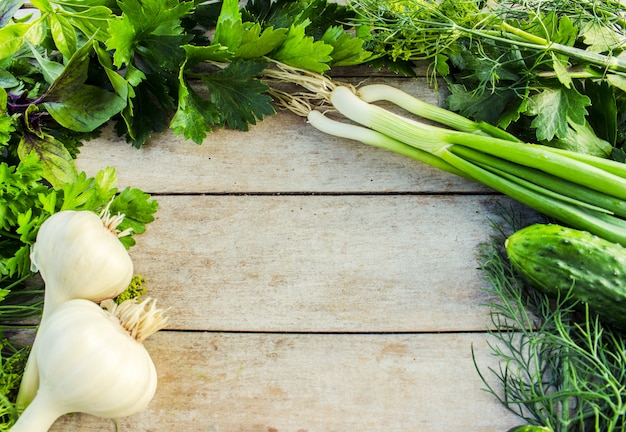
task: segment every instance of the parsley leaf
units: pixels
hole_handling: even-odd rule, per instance
[[[249,124],[255,124],[257,120],[261,120],[267,115],[273,115],[275,111],[271,104],[271,98],[265,94],[269,87],[256,78],[266,67],[266,62],[242,61],[229,64],[225,69],[219,71],[198,76],[205,86],[208,93],[204,98],[189,85],[181,72],[180,79],[180,88],[178,109],[170,125],[173,131],[178,134],[184,134],[185,138],[190,138],[199,144],[214,127],[222,128],[226,125],[232,129],[247,130]]]
[[[179,135],[183,134],[186,139],[192,139],[196,144],[201,144],[206,136],[206,133],[212,131],[212,126],[221,122],[219,113],[215,106],[211,105],[210,102],[200,97],[188,84],[181,73],[181,78],[179,90],[178,108],[170,123],[170,127],[174,133]]]
[[[591,102],[588,96],[582,95],[575,88],[567,89],[563,87],[559,88],[546,88],[529,98],[527,110],[527,114],[535,117],[531,123],[531,127],[536,128],[537,139],[541,141],[553,139],[555,136],[559,138],[565,137],[568,131],[568,122],[572,122],[578,124],[584,124],[586,115],[588,114],[586,108]]]
[[[181,45],[192,38],[183,35],[183,29],[179,20],[193,9],[193,2],[180,2],[176,0],[126,0],[119,3],[123,15],[109,21],[108,32],[110,36],[106,42],[107,48],[114,51],[113,57],[115,66],[120,67],[130,63],[136,51],[157,58],[156,64],[168,63],[167,56],[171,54],[172,47],[177,43]],[[157,50],[159,46],[168,48],[167,52],[162,54]],[[182,58],[182,49],[178,48],[177,57]]]
[[[201,80],[209,91],[211,104],[219,109],[224,123],[233,129],[248,130],[248,124],[256,124],[256,120],[261,120],[267,115],[271,115],[275,113],[269,96],[263,93],[269,89],[267,85],[255,78],[267,67],[264,62],[243,61],[231,64],[223,70],[216,73],[202,76]]]
[[[306,35],[305,30],[310,21],[307,20],[300,24],[295,24],[290,27],[285,41],[277,51],[272,54],[272,58],[288,65],[320,73],[324,72],[330,69],[328,63],[332,60],[331,53],[334,47],[321,41],[315,41],[313,37]]]

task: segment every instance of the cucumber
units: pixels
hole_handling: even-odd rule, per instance
[[[541,426],[525,425],[521,425],[523,426],[518,426],[508,430],[507,432],[553,432],[549,428]]]
[[[603,321],[621,329],[626,329],[626,248],[620,245],[598,237],[587,232],[553,224],[534,224],[516,232],[507,239],[505,245],[506,251],[513,268],[532,286],[553,297],[571,292],[573,299],[587,304],[590,311],[598,315]]]

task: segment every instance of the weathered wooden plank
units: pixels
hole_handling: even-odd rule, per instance
[[[160,332],[145,342],[160,373],[159,386],[154,400],[145,412],[119,421],[120,431],[183,431],[272,432],[419,431],[504,431],[520,422],[485,392],[471,359],[471,347],[476,348],[478,364],[482,367],[494,365],[482,334],[355,335],[274,334]],[[112,422],[83,415],[60,419],[50,431],[113,431]]]
[[[174,134],[169,130],[158,135],[139,151],[119,138],[109,129],[99,138],[85,144],[77,161],[78,168],[92,175],[105,166],[116,166],[120,186],[132,185],[150,192],[169,193],[266,192],[424,192],[463,193],[488,190],[486,188],[451,174],[445,173],[405,157],[349,140],[335,138],[317,131],[304,120],[290,113],[281,112],[253,126],[249,132],[221,130],[209,134],[201,146]],[[395,80],[372,78],[365,82],[391,82],[433,103],[439,103],[440,96],[429,88],[423,80]]]
[[[188,330],[267,331],[452,331],[484,330],[487,322],[486,311],[481,306],[487,299],[475,257],[478,244],[489,239],[491,219],[495,219],[500,205],[508,206],[512,201],[496,196],[307,196],[161,196],[157,219],[141,237],[132,252],[137,271],[147,277],[150,294],[172,309],[170,328]]]

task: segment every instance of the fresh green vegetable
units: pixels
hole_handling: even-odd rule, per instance
[[[605,321],[622,329],[626,329],[626,289],[624,273],[626,269],[626,248],[618,244],[610,242],[586,232],[554,224],[534,224],[515,232],[506,240],[506,251],[513,268],[530,282],[532,286],[553,297],[563,296],[569,291],[571,297],[581,303],[586,304],[591,312],[596,313]]]
[[[540,426],[528,425],[521,425],[523,426],[518,426],[508,430],[507,432],[552,432],[551,429],[544,427]]]
[[[9,431],[11,426],[17,418],[18,414],[13,404],[19,385],[27,356],[27,352],[24,348],[16,347],[5,338],[0,341],[0,431],[4,432]]]
[[[617,432],[626,429],[626,402],[623,397],[626,378],[626,337],[624,333],[604,324],[588,307],[572,297],[571,292],[564,292],[555,298],[529,286],[516,273],[507,259],[504,244],[506,238],[528,224],[527,219],[507,211],[512,217],[493,227],[495,232],[492,239],[481,246],[478,256],[480,268],[486,283],[485,291],[491,299],[486,305],[490,310],[489,351],[498,361],[496,366],[488,368],[478,364],[474,356],[474,362],[487,391],[498,399],[509,410],[531,425],[540,426],[555,432]]]
[[[315,84],[314,74],[306,72],[300,74],[293,70],[285,73],[271,75],[292,82],[301,81],[302,86],[313,93],[309,98],[325,101],[342,116],[360,125],[347,124],[333,119],[312,108],[303,93],[293,98],[283,97],[284,106],[298,114],[307,116],[310,124],[324,132],[388,149],[484,184],[513,198],[546,215],[571,226],[588,231],[614,242],[626,245],[626,165],[606,159],[534,144],[522,143],[506,132],[494,127],[485,127],[482,122],[473,123],[443,109],[427,104],[395,88],[379,86],[370,91],[366,85],[363,90],[368,100],[387,100],[406,108],[419,117],[397,114],[360,98],[360,90],[320,77]],[[420,121],[418,117],[441,123],[436,125]]]
[[[166,319],[161,309],[156,308],[156,303],[149,298],[143,301],[127,300],[118,305],[112,300],[105,301],[103,309],[94,302],[82,299],[73,299],[62,304],[51,313],[46,325],[41,327],[38,333],[40,347],[35,353],[39,367],[39,379],[41,384],[33,401],[21,415],[11,430],[15,432],[46,432],[57,418],[67,413],[82,412],[102,417],[114,419],[131,415],[144,410],[153,397],[157,386],[157,374],[150,355],[141,342],[165,325]]]
[[[626,122],[622,114],[626,97],[626,62],[620,55],[626,46],[626,36],[624,32],[626,5],[619,0],[498,0],[487,2],[475,0],[349,0],[348,5],[356,14],[354,24],[360,26],[359,34],[376,57],[411,65],[416,61],[429,61],[434,85],[438,76],[445,79],[450,95],[447,100],[449,108],[471,118],[488,122],[510,130],[527,141],[537,142],[603,157],[611,156],[612,151],[621,154],[622,161]]]
[[[369,58],[369,54],[344,24],[352,14],[346,7],[325,0],[287,1],[255,0],[241,8],[236,0],[205,2],[169,0],[128,0],[120,3],[107,0],[63,0],[39,0],[33,3],[32,16],[22,19],[18,13],[23,0],[4,0],[0,25],[0,129],[0,148],[4,148],[4,157],[23,159],[32,152],[42,161],[45,178],[55,186],[74,181],[77,174],[72,162],[83,140],[95,134],[104,123],[112,121],[118,133],[139,148],[154,133],[168,128],[200,144],[213,129],[225,127],[242,130],[275,112],[267,85],[260,79],[264,70],[274,61],[321,73],[335,66],[361,64]]]

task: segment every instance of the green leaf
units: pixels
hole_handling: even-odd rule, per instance
[[[137,31],[134,27],[128,15],[123,15],[109,21],[108,28],[109,39],[106,42],[107,49],[112,50],[113,52],[114,65],[118,68],[130,63],[136,43],[135,39]]]
[[[225,0],[222,5],[219,17],[216,25],[213,44],[225,47],[233,54],[235,59],[252,59],[261,57],[269,53],[281,45],[287,36],[287,29],[275,29],[272,27],[262,28],[261,24],[257,22],[243,22],[242,17],[237,0]]]
[[[292,25],[289,30],[286,41],[271,57],[288,65],[315,72],[322,73],[331,67],[327,64],[333,59],[330,55],[334,47],[321,41],[315,41],[313,37],[304,35],[308,20],[303,23],[298,25]]]
[[[280,46],[287,39],[287,29],[275,29],[272,27],[265,28],[261,33],[261,26],[257,23],[245,23],[241,36],[240,44],[235,51],[235,58],[242,59],[252,59],[259,58],[268,54]]]
[[[345,32],[343,28],[339,26],[328,27],[321,39],[321,41],[333,47],[332,56],[332,65],[337,66],[348,66],[361,64],[371,57],[371,53],[363,49],[363,39],[353,37],[349,34]]]
[[[44,97],[45,100],[49,100],[56,101],[62,99],[65,95],[77,92],[87,79],[89,64],[89,57],[92,51],[92,45],[88,43],[83,46],[72,55],[62,72],[49,87]]]
[[[40,71],[44,78],[47,83],[51,84],[62,74],[65,67],[63,64],[44,58],[39,52],[36,47],[29,43],[29,46],[34,57],[40,67]]]
[[[32,0],[31,2],[34,7],[38,9],[43,13],[52,13],[55,11],[54,10],[50,1],[48,0]]]
[[[122,110],[126,106],[127,100],[116,94],[99,87],[87,85],[83,85],[77,91],[57,100],[44,102],[43,105],[53,118],[64,127],[77,132],[90,132],[96,129],[105,123]]]
[[[587,46],[586,50],[595,53],[609,53],[616,49],[623,47],[624,41],[623,33],[611,29],[599,22],[597,22],[592,20],[584,24],[584,25],[580,32],[584,42]]]
[[[267,115],[271,115],[275,113],[274,109],[271,104],[271,98],[265,92],[269,89],[267,85],[255,78],[267,67],[266,63],[249,61],[230,64],[227,68],[216,73],[203,75],[201,79],[209,91],[211,104],[216,107],[224,118],[225,123],[232,129],[247,130],[249,124],[256,124],[256,120],[261,120]]]
[[[183,35],[183,30],[180,24],[180,19],[191,11],[193,7],[193,2],[180,2],[176,0],[126,0],[118,3],[122,11],[122,15],[109,21],[108,32],[110,36],[106,43],[107,49],[113,50],[114,66],[120,67],[131,62],[135,52],[147,40],[149,44],[167,46],[169,52],[172,47],[172,40],[191,40]],[[147,51],[156,56],[158,52]],[[158,37],[164,37],[157,43]],[[170,38],[176,36],[183,39]]]
[[[585,94],[590,98],[589,115],[587,119],[589,123],[598,136],[615,146],[618,138],[618,117],[620,114],[617,103],[616,89],[611,86],[608,81],[594,81],[590,80],[585,83]]]
[[[606,77],[608,83],[624,92],[626,92],[626,77],[622,75],[612,74],[608,74]]]
[[[208,61],[221,62],[229,62],[232,60],[233,56],[227,47],[215,43],[207,46],[199,46],[186,44],[182,46],[186,54],[185,67],[188,69],[200,63]]]
[[[25,35],[29,29],[29,24],[21,23],[17,23],[13,24],[10,24],[0,29],[0,60],[11,57],[15,53],[18,51],[23,44]]]
[[[41,177],[43,169],[37,155],[33,154],[21,160],[20,160],[17,166],[8,164],[4,162],[0,163],[0,228],[6,231],[11,231],[12,227],[17,223],[17,215],[36,205],[36,199],[39,194],[49,189],[41,183]]]
[[[71,156],[63,144],[50,135],[45,135],[41,137],[31,134],[25,134],[22,138],[18,146],[17,150],[19,158],[23,161],[33,154],[35,155],[43,168],[43,172],[42,176],[55,188],[60,188],[66,183],[70,183],[76,180],[77,176],[77,171]]]
[[[112,187],[112,183],[104,183],[100,184],[96,182],[95,178],[88,177],[84,172],[80,172],[73,181],[64,184],[59,188],[61,192],[60,197],[61,205],[59,210],[80,210],[84,209],[96,211],[104,207],[114,196],[117,190]],[[110,173],[112,168],[106,168],[106,171]]]
[[[131,227],[133,235],[144,233],[146,230],[146,225],[154,220],[154,214],[157,212],[159,205],[158,201],[152,199],[150,195],[136,188],[127,187],[118,194],[113,201],[110,208],[111,212],[115,214],[120,213],[126,215],[118,228],[123,231]],[[130,236],[120,237],[120,241],[128,248],[135,244],[135,239]]]
[[[124,121],[115,123],[118,135],[126,135],[138,149],[150,137],[153,132],[161,132],[168,126],[170,113],[176,109],[176,102],[171,95],[175,92],[172,84],[162,74],[148,74],[139,84],[132,88],[135,94],[132,100],[121,113]],[[126,78],[130,80],[127,73]]]
[[[7,103],[8,98],[7,93],[4,88],[0,87],[0,147],[7,144],[12,134],[16,130],[15,121],[15,117],[10,116],[6,113]]]
[[[7,89],[19,86],[20,82],[15,76],[8,71],[1,68],[0,69],[0,85],[3,89]]]
[[[112,19],[113,13],[110,8],[103,5],[96,5],[85,8],[85,10],[77,12],[73,12],[67,16],[67,20],[75,27],[79,29],[88,39],[94,38],[99,41],[103,42],[109,37],[108,30],[109,19]]]
[[[583,125],[571,124],[566,135],[562,138],[555,138],[550,141],[551,146],[567,150],[603,158],[609,157],[612,151],[612,145],[605,140],[599,138],[587,121]]]
[[[103,124],[125,107],[127,102],[120,80],[114,77],[114,86],[120,94],[113,93],[101,87],[84,84],[87,79],[90,62],[90,56],[94,47],[93,43],[87,43],[77,51],[71,57],[63,71],[53,82],[42,99],[43,105],[50,114],[59,124],[68,129],[79,132],[91,132]]]
[[[483,91],[484,92],[471,91],[461,84],[453,84],[451,83],[447,85],[450,93],[446,100],[448,107],[452,110],[461,114],[466,117],[476,120],[484,121],[491,124],[496,124],[501,118],[506,108],[516,101],[517,97],[517,93],[513,90],[493,92]]]
[[[130,94],[132,96],[133,91],[127,80],[115,71],[113,70],[113,66],[111,58],[105,50],[101,47],[99,43],[94,42],[94,49],[97,55],[98,61],[103,68],[116,94],[123,100],[128,100]]]
[[[52,37],[58,50],[67,58],[70,58],[76,50],[77,42],[76,32],[70,22],[62,15],[51,13],[48,17]]]
[[[574,88],[568,89],[562,88],[547,88],[537,94],[530,97],[528,103],[527,114],[531,116],[536,116],[530,126],[536,129],[537,139],[541,141],[549,141],[555,137],[564,138],[568,132],[568,121],[578,124],[584,124],[587,113],[586,107],[590,105],[591,101],[587,96],[581,94]]]
[[[224,0],[223,2],[215,29],[213,43],[228,47],[232,50],[237,49],[241,44],[241,35],[243,28],[242,17],[237,0]]]
[[[18,214],[17,219],[17,226],[16,233],[20,235],[20,241],[24,243],[30,244],[34,243],[36,238],[36,234],[34,229],[38,224],[39,221],[37,217],[33,218],[33,208],[29,208],[25,213]]]
[[[567,88],[571,88],[572,83],[572,79],[566,67],[556,54],[551,53],[553,68],[559,81]]]
[[[177,110],[170,123],[170,127],[175,134],[182,135],[187,139],[192,139],[196,144],[201,144],[206,136],[206,133],[211,131],[213,125],[221,125],[222,121],[217,107],[201,97],[192,89],[188,85],[184,78],[183,72],[181,67],[179,94]]]
[[[142,44],[141,51],[144,62],[151,64],[153,71],[159,71],[163,70],[168,72],[177,71],[179,67],[185,59],[185,53],[181,46],[188,43],[192,38],[192,36],[186,35],[182,36],[174,35],[148,35],[142,39]]]

